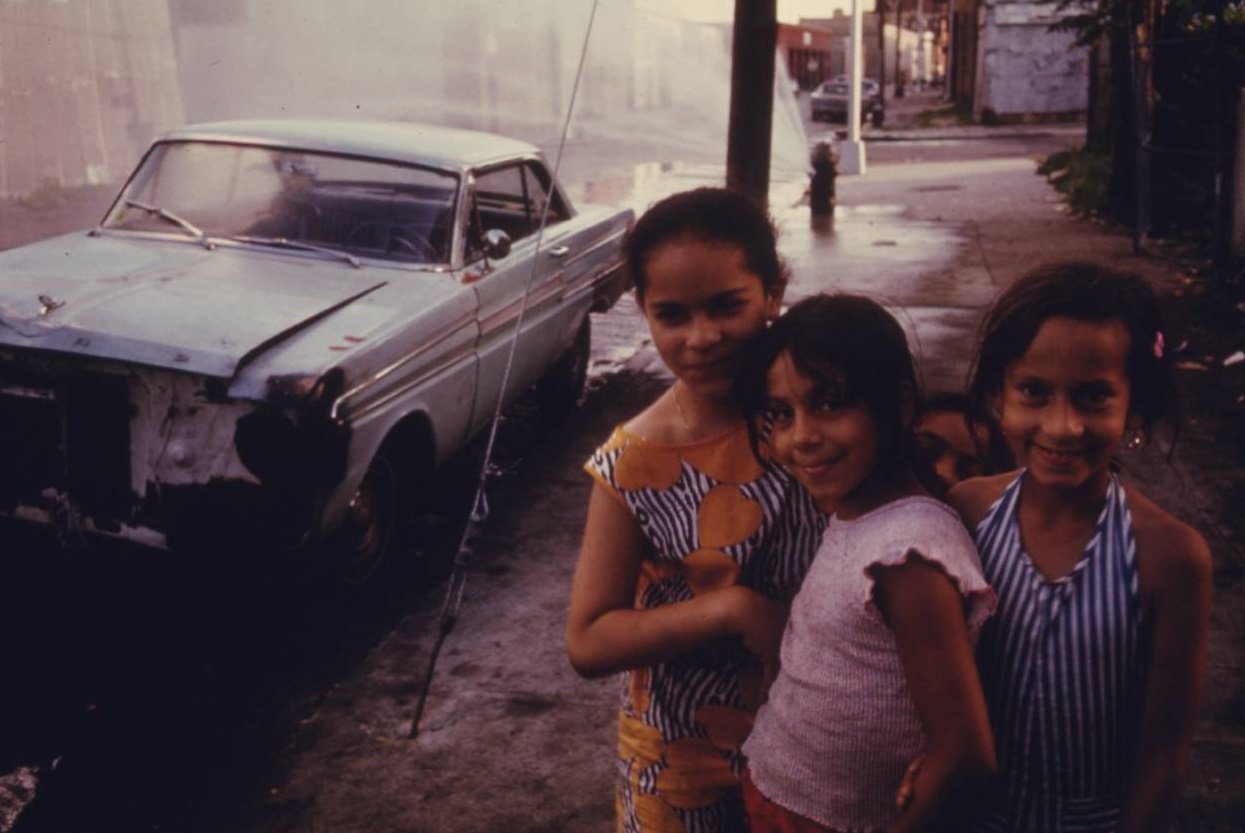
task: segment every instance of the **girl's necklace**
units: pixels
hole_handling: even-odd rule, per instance
[[[685,408],[680,395],[681,381],[676,381],[672,388],[672,395],[688,441],[698,441],[707,437],[715,436],[719,432],[723,432],[731,428],[734,424],[734,420],[729,415],[721,413],[720,409],[711,410],[709,414],[703,416],[699,424],[699,432],[694,428]]]
[[[692,429],[679,395],[679,388],[680,384],[677,380],[672,388],[674,401],[684,426],[689,436],[692,434]]]

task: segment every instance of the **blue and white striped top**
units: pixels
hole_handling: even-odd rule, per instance
[[[1024,477],[1023,470],[979,523],[975,535],[986,578],[999,596],[998,612],[983,632],[977,657],[996,741],[1002,784],[978,829],[1014,833],[1104,833],[1115,829],[1132,773],[1145,677],[1142,620],[1133,529],[1123,487],[1112,473],[1096,528],[1078,563],[1067,576],[1050,582],[1037,569],[1022,546],[1016,507]]]

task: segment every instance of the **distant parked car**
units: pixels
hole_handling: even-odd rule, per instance
[[[849,102],[849,80],[844,76],[836,76],[818,86],[810,95],[812,121],[846,122]],[[861,123],[868,122],[880,126],[884,118],[884,104],[880,86],[876,80],[866,78],[861,80]]]
[[[337,536],[346,578],[360,582],[377,570],[404,511],[430,486],[437,466],[489,424],[495,408],[534,384],[552,408],[573,405],[584,384],[590,339],[589,311],[609,308],[624,288],[620,245],[633,213],[570,203],[534,146],[498,136],[415,124],[308,120],[256,120],[188,126],[154,142],[97,228],[0,252],[0,514],[54,527],[64,536],[110,535],[168,549],[261,536],[287,550]],[[521,316],[522,326],[510,381],[503,390],[503,369]]]

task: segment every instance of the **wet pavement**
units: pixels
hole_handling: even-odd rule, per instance
[[[444,523],[422,562],[400,565],[370,594],[343,594],[311,579],[257,570],[242,554],[224,574],[126,554],[48,555],[6,584],[6,612],[25,611],[11,653],[31,676],[15,717],[46,780],[19,831],[127,830],[250,831],[610,831],[616,680],[581,681],[565,663],[562,620],[590,483],[578,467],[611,428],[658,395],[668,378],[649,343],[633,299],[594,319],[592,379],[583,407],[552,431],[524,404],[503,425],[490,519],[475,544],[462,616],[445,643],[417,739],[408,739],[412,714],[438,628],[447,562],[479,459],[467,453],[444,476]],[[928,390],[960,386],[978,317],[997,291],[1042,258],[1079,255],[1138,269],[1166,288],[1176,281],[1168,264],[1134,255],[1123,237],[1067,217],[1049,186],[1035,174],[1035,156],[1068,143],[1067,131],[984,140],[969,137],[871,145],[868,174],[841,178],[835,216],[814,222],[799,200],[802,182],[779,181],[771,202],[792,276],[788,300],[835,288],[869,294],[890,305],[910,332]],[[1217,443],[1231,434],[1232,403],[1207,400],[1207,378],[1194,373],[1195,421],[1171,464],[1151,455],[1134,462],[1130,471],[1164,504],[1204,529],[1219,560],[1211,683],[1179,830],[1238,833],[1245,811],[1242,657],[1245,653],[1242,528],[1231,501],[1241,496],[1241,449]],[[642,207],[665,193],[711,181],[720,173],[712,166],[670,164],[613,172],[571,188],[572,196]]]

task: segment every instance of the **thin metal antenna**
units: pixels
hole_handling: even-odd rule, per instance
[[[441,614],[439,631],[428,661],[408,735],[411,740],[417,738],[440,652],[447,637],[457,622],[465,592],[472,553],[472,545],[479,535],[488,516],[487,483],[491,473],[491,461],[504,402],[536,268],[536,258],[532,259],[501,382],[501,393],[492,421],[471,511],[455,555]],[[569,101],[553,166],[553,182],[556,183],[582,76],[599,1],[593,0]],[[539,256],[552,199],[546,198],[542,210],[536,240],[535,251]]]

